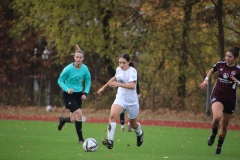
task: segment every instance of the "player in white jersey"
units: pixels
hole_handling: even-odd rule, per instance
[[[125,129],[125,111],[123,111],[120,115],[120,121],[121,127],[121,131],[124,131]],[[140,92],[139,81],[138,79],[136,86],[136,91],[138,96],[138,100],[139,99],[141,95]],[[127,124],[128,126],[128,132],[131,132],[132,130],[131,125],[130,127],[130,123],[129,120]],[[130,66],[135,68],[132,62],[131,61]]]
[[[137,122],[137,118],[139,113],[139,103],[138,96],[136,90],[137,76],[137,72],[135,68],[131,67],[130,57],[128,54],[124,53],[120,56],[119,61],[119,67],[117,67],[116,71],[115,76],[110,79],[104,86],[97,91],[98,95],[102,93],[106,87],[110,86],[111,87],[118,87],[116,97],[111,107],[107,134],[109,138],[105,138],[101,141],[107,148],[112,149],[113,147],[114,136],[116,127],[116,122],[120,114],[124,111],[128,114],[128,119],[129,117],[131,127],[134,129],[137,136],[137,146],[141,146],[143,142],[143,137],[144,133],[141,127],[140,123]]]

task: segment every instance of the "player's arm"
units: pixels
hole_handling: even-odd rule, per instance
[[[214,72],[214,68],[211,68],[208,72],[205,79],[204,80],[199,87],[202,89],[206,89],[206,87],[208,84],[208,82],[211,76]]]
[[[136,85],[136,82],[135,81],[131,81],[131,82],[127,84],[123,83],[115,82],[111,82],[110,81],[109,86],[114,87],[121,87],[134,90]]]
[[[67,92],[71,89],[70,88],[69,89],[65,83],[65,79],[66,80],[69,73],[68,74],[68,69],[65,67],[61,73],[58,79],[58,83],[60,87],[61,87],[63,91]]]
[[[85,82],[84,93],[87,97],[88,92],[89,94],[91,83],[91,75],[87,67],[85,77]]]
[[[115,81],[116,82],[111,82],[110,81],[109,86],[114,87],[120,87],[133,90],[136,88],[137,78],[137,73],[135,69],[131,69],[133,70],[130,70],[129,80],[127,81],[130,83],[123,83],[117,82]]]
[[[240,85],[240,75],[236,76],[231,75],[230,77],[233,81],[234,82],[238,85]]]
[[[97,93],[100,94],[109,86],[109,83],[114,82],[116,82],[116,78],[114,77],[112,77],[109,81],[98,90]]]

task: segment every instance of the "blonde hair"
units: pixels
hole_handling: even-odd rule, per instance
[[[84,51],[80,48],[78,44],[76,44],[75,47],[75,52],[70,54],[74,56],[76,52],[77,53],[82,53],[84,56]]]
[[[76,50],[75,53],[80,53],[84,54],[84,51],[80,48],[78,44],[76,44],[75,47]]]

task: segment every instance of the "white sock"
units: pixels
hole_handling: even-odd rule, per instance
[[[107,129],[108,136],[108,140],[112,140],[113,141],[114,140],[114,136],[116,127],[116,122],[110,122]]]
[[[121,125],[121,128],[125,128],[125,126],[123,125]]]
[[[139,126],[137,127],[139,128],[135,129],[135,131],[137,135],[138,136],[142,135],[142,132],[140,123],[137,122]]]

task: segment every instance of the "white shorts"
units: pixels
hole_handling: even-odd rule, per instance
[[[131,105],[125,104],[123,100],[119,98],[116,98],[113,103],[114,104],[120,105],[124,110],[127,114],[129,119],[134,119],[138,117],[139,111],[139,104],[137,100],[136,104]]]

